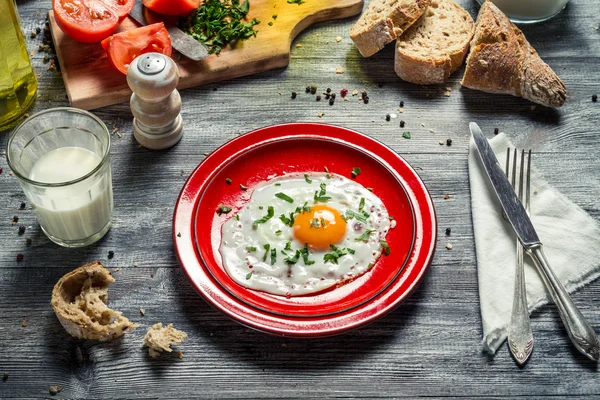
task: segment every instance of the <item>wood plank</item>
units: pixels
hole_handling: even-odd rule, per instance
[[[220,55],[212,55],[201,61],[194,61],[183,57],[178,64],[181,79],[177,88],[181,89],[252,74],[287,66],[290,58],[290,46],[295,37],[306,28],[318,22],[349,17],[357,14],[362,10],[363,0],[321,0],[317,2],[307,2],[300,5],[287,3],[281,0],[254,0],[247,16],[248,20],[255,18],[262,22],[257,26],[258,36],[239,42],[233,49],[229,48],[223,50]],[[99,43],[91,44],[78,43],[65,35],[59,27],[51,10],[49,14],[52,33],[63,76],[68,97],[72,106],[85,109],[92,109],[126,101],[131,94],[124,75],[116,71],[108,62],[107,57]],[[138,24],[128,16],[118,28],[118,33],[136,28]],[[277,19],[271,18],[276,13]]]

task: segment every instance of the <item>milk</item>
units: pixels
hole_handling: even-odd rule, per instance
[[[111,176],[109,170],[108,173],[96,173],[82,181],[64,186],[46,187],[43,193],[38,193],[33,199],[40,224],[47,234],[64,241],[76,241],[88,238],[102,231],[110,222],[113,208]],[[79,147],[62,147],[50,151],[38,159],[31,168],[28,179],[41,183],[54,184],[72,181],[82,177],[94,170],[101,162],[101,158],[93,152],[87,149]],[[103,165],[101,169],[110,168],[110,165]]]
[[[561,11],[567,4],[570,0],[491,0],[494,4],[512,19],[525,20],[542,20],[551,17]]]

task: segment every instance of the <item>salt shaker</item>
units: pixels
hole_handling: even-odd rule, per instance
[[[174,61],[169,57],[159,53],[146,53],[133,60],[128,69],[127,76],[127,82],[133,93],[130,100],[130,108],[134,117],[133,126],[134,135],[139,144],[147,148],[156,150],[169,148],[179,142],[182,136],[183,121],[180,113],[181,107],[181,98],[179,93],[176,89],[179,79],[178,69]]]

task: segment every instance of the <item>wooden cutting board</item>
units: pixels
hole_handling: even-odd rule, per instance
[[[262,22],[255,28],[259,31],[256,37],[238,43],[236,47],[224,49],[219,56],[213,54],[201,61],[193,61],[183,57],[178,63],[181,78],[178,88],[182,89],[253,74],[276,68],[286,67],[290,59],[290,47],[293,40],[300,32],[314,23],[353,16],[361,12],[364,0],[307,0],[301,5],[287,3],[287,0],[252,0],[248,19],[256,18]],[[52,34],[68,98],[72,106],[84,109],[92,109],[127,101],[131,94],[124,75],[114,69],[110,64],[100,44],[86,44],[73,41],[64,34],[55,22],[53,12],[49,11],[49,17]],[[128,17],[121,24],[117,31],[124,31],[138,27],[137,23]],[[275,14],[279,15],[276,20],[271,17]],[[273,20],[273,26],[267,25]]]

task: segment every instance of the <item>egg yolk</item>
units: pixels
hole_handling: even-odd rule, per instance
[[[346,232],[346,223],[339,211],[326,205],[316,205],[310,206],[310,211],[303,212],[296,215],[293,226],[293,233],[296,239],[302,244],[307,243],[310,248],[318,250],[328,250],[331,244],[336,244],[342,241]]]

